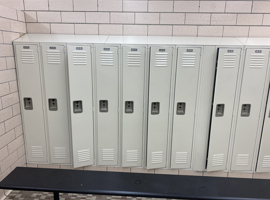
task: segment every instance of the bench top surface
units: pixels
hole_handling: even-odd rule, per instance
[[[4,189],[27,190],[37,191],[56,192],[78,193],[97,194],[109,195],[130,196],[164,198],[172,198],[177,199],[181,198],[188,199],[231,199],[235,200],[252,199],[270,199],[270,180],[258,179],[225,178],[217,177],[185,176],[153,174],[132,173],[112,172],[90,171],[57,169],[29,168],[17,167],[0,183],[0,188]]]

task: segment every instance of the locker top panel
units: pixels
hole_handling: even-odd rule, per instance
[[[242,43],[247,46],[270,46],[270,39],[268,38],[235,38]]]

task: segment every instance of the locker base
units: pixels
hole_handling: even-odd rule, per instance
[[[53,192],[54,194],[54,200],[59,200],[59,192]]]

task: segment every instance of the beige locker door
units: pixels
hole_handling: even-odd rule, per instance
[[[268,66],[269,50],[267,49],[247,49],[246,53],[244,71],[241,90],[239,105],[236,128],[231,169],[232,170],[243,170],[248,171],[252,169],[252,165],[255,146],[256,141],[256,137],[258,133],[258,127],[263,98],[264,91],[266,90],[266,83],[268,86],[268,69],[267,71]]]
[[[149,92],[148,125],[148,135],[147,158],[147,169],[162,168],[166,167],[167,155],[167,145],[169,122],[169,116],[171,88],[171,73],[172,69],[173,47],[151,47],[150,58],[150,69]]]
[[[123,47],[123,56],[122,79],[122,167],[137,167],[142,166],[143,137],[145,132],[144,129],[144,116],[145,108],[144,104],[145,82],[145,54],[146,48],[137,46],[133,47]]]
[[[210,138],[209,143],[208,156],[207,171],[212,171],[225,170],[227,166],[227,160],[230,141],[231,132],[232,128],[232,122],[234,110],[237,86],[237,82],[239,75],[241,49],[219,48],[218,59],[216,73],[216,79],[215,84],[213,104],[211,124],[210,131]]]
[[[198,81],[199,77],[200,59],[201,48],[194,48],[190,47],[188,48],[178,48],[177,67],[176,79],[175,92],[174,104],[173,119],[173,124],[171,162],[171,168],[191,168],[191,159],[193,139],[195,116],[196,102]]]
[[[118,115],[118,103],[119,99],[118,94],[118,67],[119,69],[118,47],[112,46],[105,46],[101,45],[96,47],[96,80],[97,106],[97,126],[98,148],[98,165],[109,165],[111,166],[118,165],[118,149],[119,131],[118,122],[119,124]]]
[[[16,45],[16,59],[18,74],[19,88],[20,94],[21,108],[23,120],[23,126],[26,145],[27,162],[40,163],[47,163],[48,161],[47,151],[46,136],[44,120],[43,106],[41,84],[40,71],[40,63],[37,45],[30,45],[26,44],[24,45]]]
[[[69,112],[66,75],[67,75],[67,66],[65,58],[64,45],[53,45],[55,44],[47,45],[43,44],[42,47],[43,67],[45,92],[45,99],[44,101],[46,104],[47,122],[49,138],[51,163],[56,164],[71,164],[70,132],[69,121]]]
[[[94,164],[94,140],[93,133],[94,135],[93,120],[93,102],[92,79],[92,69],[91,46],[68,45],[68,66],[69,88],[70,104],[71,126],[72,136],[73,158],[73,166],[76,168]]]

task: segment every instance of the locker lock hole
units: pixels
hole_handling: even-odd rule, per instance
[[[224,116],[224,112],[225,106],[224,104],[217,104],[216,109],[216,117],[220,117]]]
[[[250,116],[250,114],[251,104],[243,104],[241,110],[241,115],[242,117],[246,117]]]
[[[186,103],[184,102],[179,102],[177,103],[177,107],[176,114],[179,115],[185,115],[185,113]]]
[[[108,112],[108,101],[106,100],[100,100],[99,104],[100,108],[99,107],[100,112]]]
[[[154,115],[160,114],[159,113],[160,107],[160,103],[158,102],[153,102],[151,105],[151,114]]]
[[[76,113],[82,113],[83,112],[82,101],[73,101],[73,112]]]
[[[133,101],[125,101],[125,113],[133,113],[134,112],[133,109],[133,105],[134,105]]]
[[[49,110],[52,111],[57,111],[58,109],[57,103],[57,99],[50,99],[48,100],[49,106]]]
[[[33,110],[33,105],[32,98],[27,97],[25,98],[24,99],[24,106],[25,110]]]

